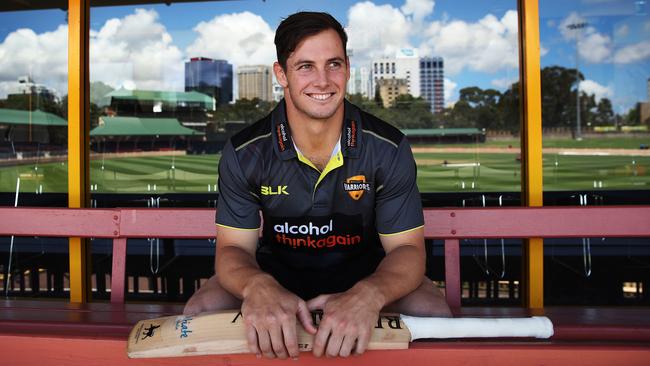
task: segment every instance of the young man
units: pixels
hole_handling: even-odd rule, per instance
[[[349,73],[349,61],[346,54],[347,37],[341,25],[330,14],[303,12],[290,15],[278,27],[275,39],[278,58],[273,71],[284,90],[284,99],[270,115],[232,137],[224,149],[219,168],[219,190],[216,273],[187,303],[185,313],[241,307],[247,329],[247,338],[251,352],[271,358],[298,357],[296,326],[298,321],[315,336],[313,352],[316,356],[346,356],[365,352],[371,331],[382,309],[416,315],[449,316],[449,310],[440,292],[424,276],[425,264],[422,209],[416,183],[416,168],[409,145],[399,130],[351,105],[344,99]],[[323,316],[318,329],[312,325],[309,311],[322,308]],[[259,241],[260,211],[263,217],[263,237]]]

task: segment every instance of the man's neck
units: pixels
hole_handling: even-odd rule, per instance
[[[312,157],[329,156],[340,137],[344,116],[344,109],[342,106],[333,116],[328,119],[315,119],[309,118],[289,108],[287,110],[287,116],[291,131],[293,141],[303,154],[308,157]]]

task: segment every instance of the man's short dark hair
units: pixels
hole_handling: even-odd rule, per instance
[[[331,29],[337,32],[341,40],[345,56],[347,57],[346,44],[347,46],[347,35],[341,24],[333,17],[329,14],[324,12],[299,12],[291,15],[283,20],[278,27],[276,31],[274,42],[276,46],[277,58],[280,65],[286,70],[286,62],[290,55],[296,48],[301,41],[306,38],[317,34],[323,31]]]

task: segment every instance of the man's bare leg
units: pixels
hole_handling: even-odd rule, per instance
[[[220,285],[216,275],[216,273],[206,281],[193,295],[188,301],[184,307],[183,314],[190,315],[206,312],[211,312],[221,310],[228,310],[239,309],[241,306],[241,300],[237,298],[228,292]]]
[[[400,299],[390,304],[382,310],[386,312],[393,312],[412,316],[431,317],[451,317],[452,315],[443,292],[429,279],[425,276],[421,284],[417,289]]]

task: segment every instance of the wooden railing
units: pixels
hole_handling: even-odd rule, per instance
[[[550,355],[564,363],[587,364],[605,364],[623,359],[629,364],[650,359],[650,309],[626,308],[556,308],[535,309],[515,308],[461,308],[460,257],[459,240],[477,238],[546,238],[593,237],[650,237],[650,206],[598,207],[497,208],[425,209],[425,238],[445,240],[445,272],[447,300],[456,315],[491,316],[522,316],[544,313],[554,321],[556,333],[551,341],[519,343],[451,342],[416,343],[407,354],[389,353],[400,357],[365,356],[368,363],[388,364],[404,357],[416,363],[428,364],[442,360],[460,362],[466,358],[469,351],[478,358],[471,358],[469,364],[512,364]],[[69,351],[91,356],[92,352],[79,350],[94,344],[106,347],[113,342],[125,340],[130,325],[140,318],[152,317],[179,312],[180,306],[124,304],[125,288],[126,250],[128,238],[179,238],[209,239],[215,236],[214,209],[132,209],[0,208],[0,236],[82,237],[109,238],[113,240],[113,255],[111,285],[111,304],[78,304],[9,300],[0,303],[0,349],[4,349],[3,339],[15,347],[29,349],[29,338],[46,339],[53,345],[51,337],[80,340],[79,349]],[[238,358],[219,358],[225,363],[256,361],[245,356]],[[16,361],[31,359],[27,353]],[[67,364],[82,364],[74,360]],[[513,357],[511,362],[504,361],[509,357]],[[103,364],[87,360],[91,364]]]
[[[425,237],[429,239],[443,239],[445,243],[445,270],[447,301],[451,307],[460,307],[460,281],[459,240],[477,238],[558,238],[581,237],[650,237],[650,207],[642,206],[608,207],[579,207],[436,209],[425,209]],[[111,293],[111,302],[124,303],[124,294],[126,259],[126,243],[128,238],[184,238],[203,239],[214,238],[216,231],[214,223],[215,210],[211,209],[136,209],[132,208],[100,209],[32,208],[0,208],[0,235],[59,237],[113,238],[113,255]]]

